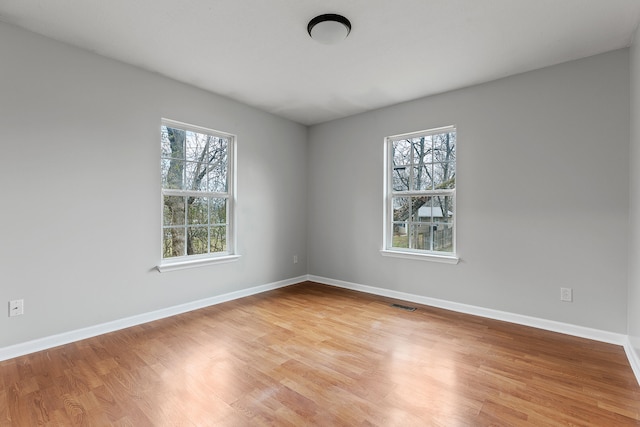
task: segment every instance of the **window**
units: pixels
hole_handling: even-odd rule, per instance
[[[385,141],[386,154],[384,247],[383,255],[423,257],[450,262],[457,262],[456,251],[455,218],[456,144],[456,130],[453,126],[389,137]]]
[[[233,211],[234,198],[233,165],[235,137],[229,134],[163,119],[161,127],[162,219],[162,265],[179,264],[185,265],[192,264],[194,260],[218,260],[234,254]]]

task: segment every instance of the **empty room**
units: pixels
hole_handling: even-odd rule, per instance
[[[636,0],[400,0],[396,1],[178,0],[1,0],[0,5],[0,181],[3,187],[0,220],[0,395],[0,426],[510,426],[533,425],[617,426],[640,425],[640,44],[640,2]]]

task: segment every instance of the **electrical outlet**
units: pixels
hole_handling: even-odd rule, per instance
[[[11,317],[21,315],[25,314],[24,313],[24,302],[23,298],[18,300],[13,300],[9,302],[9,316]]]
[[[560,288],[560,300],[563,301],[568,302],[572,302],[572,288]]]
[[[293,263],[296,264],[298,263],[298,257],[299,256],[295,255],[293,257]]]

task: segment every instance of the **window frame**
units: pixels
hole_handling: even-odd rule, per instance
[[[162,170],[160,174],[160,254],[160,261],[157,267],[158,271],[162,272],[236,261],[239,257],[236,252],[237,235],[236,218],[236,165],[237,137],[233,134],[169,119],[161,118],[160,133],[163,127],[167,127],[208,135],[219,138],[227,139],[227,185],[226,192],[173,189],[165,188],[162,179]],[[167,258],[164,257],[164,234],[166,227],[164,221],[165,196],[194,197],[206,197],[209,201],[215,198],[226,199],[226,250],[219,252],[211,252],[203,254],[196,254],[179,256]],[[185,218],[184,228],[185,232],[189,225]],[[159,158],[161,164],[164,158],[161,151]],[[207,229],[211,228],[211,224],[207,224]],[[158,140],[162,141],[161,133]],[[187,210],[185,206],[185,216]]]
[[[424,260],[455,264],[459,263],[459,257],[457,251],[457,209],[456,198],[457,176],[457,147],[458,131],[456,125],[435,128],[390,136],[384,138],[384,173],[383,222],[383,243],[381,252],[382,256],[411,259]],[[441,134],[455,131],[456,137],[456,154],[455,158],[456,170],[456,184],[453,189],[443,189],[394,191],[393,186],[393,142],[420,137]],[[452,230],[452,252],[435,251],[422,249],[393,247],[393,231],[394,227],[393,212],[393,197],[408,197],[421,195],[442,196],[447,196],[451,197],[453,207]]]

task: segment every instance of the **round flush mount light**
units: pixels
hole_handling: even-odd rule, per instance
[[[349,20],[343,16],[336,14],[325,14],[314,17],[309,23],[307,28],[309,35],[315,40],[324,44],[333,44],[345,39],[349,34],[351,30],[351,24]]]

